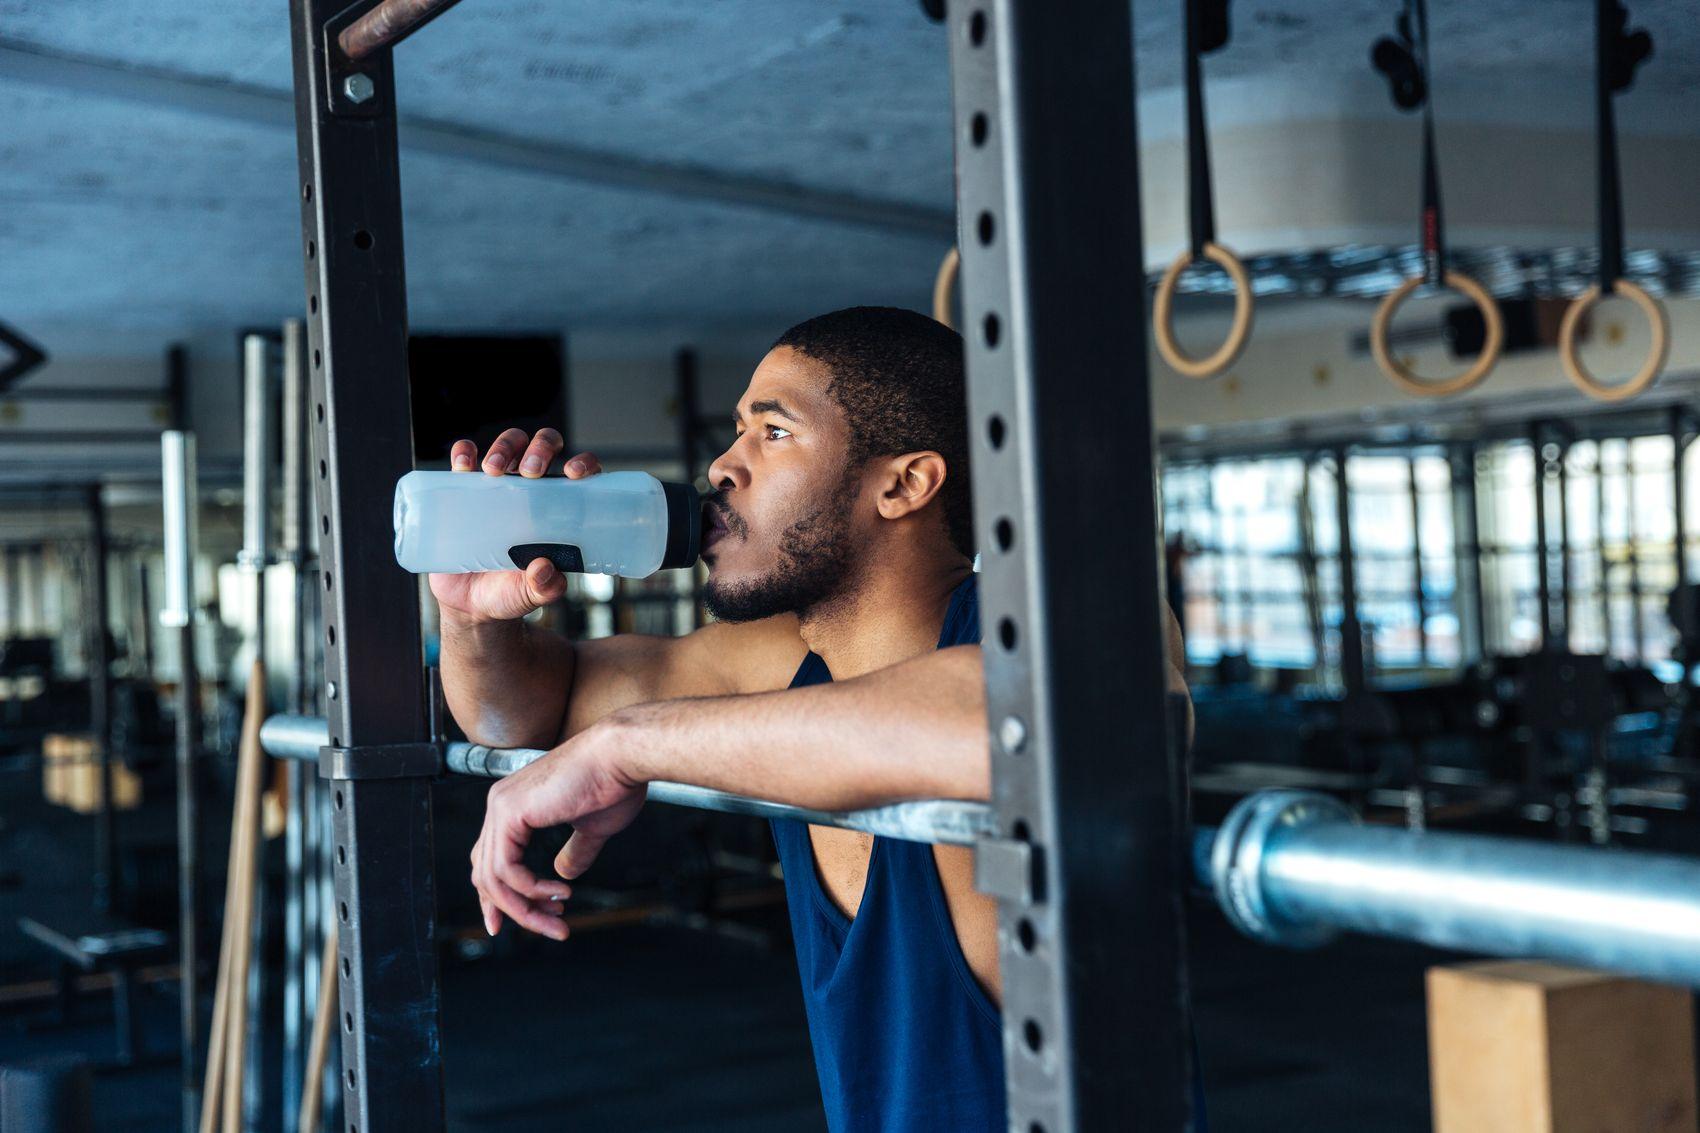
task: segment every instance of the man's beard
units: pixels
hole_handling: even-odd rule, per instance
[[[854,561],[850,524],[853,477],[849,477],[812,512],[788,526],[779,538],[779,564],[764,576],[735,584],[711,577],[703,589],[704,606],[716,619],[728,622],[748,622],[788,612],[806,616],[844,594]]]

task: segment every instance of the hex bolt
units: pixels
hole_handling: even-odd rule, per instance
[[[335,701],[338,696],[338,688],[335,681],[327,682],[326,691],[327,699]]]
[[[362,104],[370,100],[375,95],[375,87],[371,78],[364,73],[357,72],[347,77],[344,81],[342,89],[345,96],[349,101],[355,104]]]

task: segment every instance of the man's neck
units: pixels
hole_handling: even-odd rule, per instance
[[[800,628],[805,643],[825,661],[835,679],[851,679],[935,649],[953,591],[972,571],[971,564],[956,555],[951,555],[888,563],[867,573],[855,588],[826,605],[803,616]]]

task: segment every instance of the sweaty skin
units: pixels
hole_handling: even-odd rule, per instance
[[[562,903],[604,843],[637,815],[649,780],[673,780],[809,807],[841,811],[918,798],[988,798],[988,742],[979,647],[935,648],[952,589],[972,572],[970,562],[949,543],[937,496],[949,469],[936,451],[875,458],[847,481],[848,421],[828,391],[828,374],[818,362],[782,346],[762,360],[737,406],[738,437],[708,473],[722,495],[703,538],[710,587],[730,605],[780,578],[821,520],[822,503],[851,492],[845,530],[834,532],[833,549],[854,549],[842,587],[803,614],[712,624],[680,638],[627,635],[574,643],[518,619],[561,596],[565,580],[542,559],[521,571],[430,577],[441,611],[443,684],[449,707],[471,740],[490,745],[553,748],[547,756],[493,786],[471,862],[488,932],[497,933],[504,918],[556,940],[566,937]],[[953,924],[970,969],[995,998],[998,992],[995,902],[973,890],[971,849],[936,846],[934,853]],[[810,827],[822,887],[843,911],[854,916],[863,894],[872,838],[857,832]],[[539,477],[563,447],[558,433],[507,430],[483,457],[482,472]],[[536,878],[520,860],[533,831],[568,822],[575,830],[555,861],[560,880]],[[787,685],[809,649],[827,661],[834,683],[793,690]],[[1170,616],[1166,647],[1171,689],[1184,692],[1179,638]],[[473,473],[477,449],[464,440],[451,453],[453,468]],[[563,470],[574,479],[600,471],[595,456],[580,453]]]

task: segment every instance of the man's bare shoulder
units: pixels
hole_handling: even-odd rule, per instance
[[[749,622],[714,622],[699,628],[683,640],[692,665],[715,675],[728,693],[744,694],[787,688],[808,650],[800,635],[798,619],[793,615],[787,614]]]

